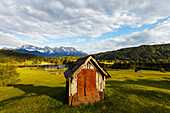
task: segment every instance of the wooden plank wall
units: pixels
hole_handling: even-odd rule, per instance
[[[77,94],[77,82],[78,78],[77,75],[74,77],[69,78],[69,96],[73,96],[76,92]],[[104,81],[101,74],[97,71],[96,72],[96,86],[98,90],[99,91],[103,91],[105,88],[105,78],[104,76]],[[96,69],[97,70],[92,64],[90,61],[87,63],[88,64],[84,66],[83,69]]]

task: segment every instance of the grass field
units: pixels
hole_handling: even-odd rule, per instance
[[[106,79],[105,100],[101,102],[73,107],[66,105],[65,84],[65,79],[63,74],[64,70],[58,70],[62,73],[60,75],[56,75],[55,72],[51,72],[40,69],[36,69],[32,70],[29,68],[19,68],[18,71],[20,75],[21,82],[13,86],[1,87],[0,90],[0,112],[3,113],[28,113],[33,112],[46,113],[71,112],[69,113],[80,112],[113,112],[117,113],[120,112],[132,113],[130,112],[139,113],[170,113],[170,73],[162,73],[158,71],[147,71],[143,69],[141,73],[137,73],[132,70],[108,70],[112,78]]]

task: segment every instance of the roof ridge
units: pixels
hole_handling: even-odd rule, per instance
[[[97,68],[95,69],[98,69],[100,73],[104,76],[106,76],[110,77],[110,76],[105,69],[102,68],[99,63],[95,58],[93,55],[88,55],[88,56],[80,58],[72,65],[67,69],[64,73],[65,78],[67,79],[72,76],[76,75],[83,67],[84,65],[88,63],[88,62],[92,60],[93,65]]]

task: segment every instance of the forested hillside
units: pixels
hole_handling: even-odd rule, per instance
[[[126,48],[115,51],[111,51],[97,54],[93,55],[98,59],[103,60],[111,60],[118,61],[116,60],[127,61],[134,61],[148,63],[170,63],[170,44],[163,44],[159,45],[143,45],[138,47]]]
[[[30,62],[32,63],[30,64],[41,64],[43,62],[54,63],[58,65],[60,65],[64,63],[67,64],[67,63],[71,63],[77,60],[80,57],[73,57],[69,56],[65,57],[42,57],[30,54],[28,54],[20,52],[13,50],[0,49],[0,63],[6,63],[19,64],[24,63],[24,64],[29,61]]]
[[[39,59],[43,59],[43,57],[40,57],[35,55],[27,54],[13,50],[10,50],[0,49],[0,63],[12,62],[10,61],[15,62],[23,62],[27,60]]]

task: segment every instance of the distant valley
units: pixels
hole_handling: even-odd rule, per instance
[[[93,54],[96,59],[104,66],[110,68],[121,68],[126,69],[139,67],[138,68],[146,69],[159,70],[162,68],[166,70],[166,71],[170,71],[170,44],[161,44],[159,45],[144,45],[137,47],[126,48],[114,51],[110,51],[102,53],[94,54]],[[7,48],[3,49],[0,49],[0,63],[7,63],[9,62],[15,64],[21,65],[40,64],[54,64],[58,65],[67,64],[71,64],[77,60],[77,59],[86,55],[86,54],[71,47],[67,47],[53,48],[47,47],[41,48],[34,46],[29,45],[25,45],[21,47],[16,49],[17,50],[12,50]],[[63,57],[58,57],[58,56],[62,56],[63,54]]]

